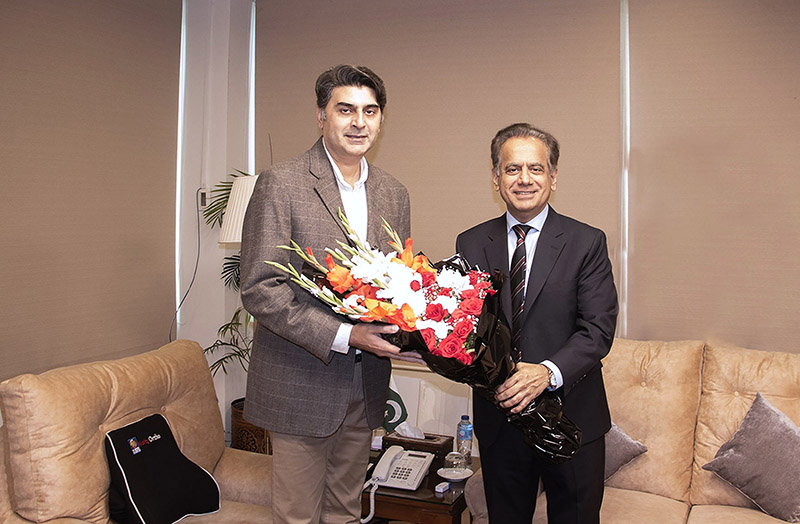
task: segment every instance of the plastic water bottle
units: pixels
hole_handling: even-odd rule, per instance
[[[468,467],[471,466],[471,455],[473,439],[473,425],[468,415],[462,415],[460,421],[457,426],[456,443],[456,450],[465,457]]]

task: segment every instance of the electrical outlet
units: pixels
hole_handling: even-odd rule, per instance
[[[207,188],[201,187],[198,192],[198,205],[201,210],[203,210],[207,208],[210,202],[209,201],[210,196]]]

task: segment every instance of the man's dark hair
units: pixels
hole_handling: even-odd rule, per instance
[[[535,127],[527,123],[515,123],[504,128],[497,132],[491,143],[491,153],[492,167],[495,173],[499,173],[500,151],[503,145],[508,139],[517,137],[524,138],[528,137],[539,139],[544,143],[548,150],[548,167],[551,173],[557,168],[559,157],[559,143],[551,134]]]
[[[315,88],[318,108],[324,109],[329,101],[334,88],[342,86],[351,86],[366,87],[372,89],[382,113],[386,104],[386,91],[382,79],[376,74],[365,66],[337,65],[323,72],[317,79]]]

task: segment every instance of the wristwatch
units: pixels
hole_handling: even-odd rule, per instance
[[[556,377],[553,371],[547,366],[545,366],[548,372],[549,380],[549,384],[550,388],[554,390],[555,389],[557,388],[557,382]]]

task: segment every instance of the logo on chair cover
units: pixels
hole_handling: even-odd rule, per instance
[[[156,433],[152,435],[141,440],[136,439],[138,438],[133,437],[127,440],[131,449],[132,453],[135,455],[142,451],[142,447],[158,440],[161,438],[161,434]]]

